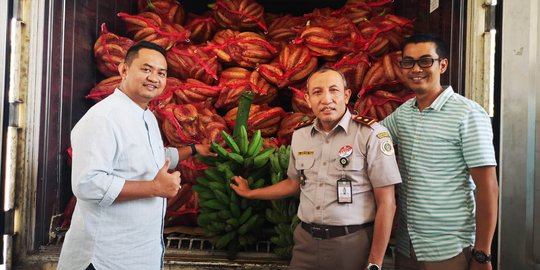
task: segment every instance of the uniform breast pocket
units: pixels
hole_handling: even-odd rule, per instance
[[[306,177],[306,179],[313,179],[317,176],[317,172],[315,168],[314,167],[315,161],[315,157],[311,156],[309,157],[300,157],[296,159],[295,164],[295,168],[298,172],[299,174],[303,173]]]
[[[365,159],[363,155],[359,154],[353,154],[346,159],[346,162],[342,161],[338,157],[334,162],[334,166],[340,177],[342,171],[346,177],[354,182],[359,182],[365,178]],[[342,164],[345,163],[345,165]]]

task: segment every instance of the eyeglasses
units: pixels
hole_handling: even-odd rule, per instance
[[[411,59],[413,58],[408,58],[404,59],[400,62],[401,68],[408,69],[412,69],[417,62],[420,68],[427,68],[431,67],[434,63],[435,61],[439,61],[443,59],[435,59],[428,57],[424,57],[417,60]]]

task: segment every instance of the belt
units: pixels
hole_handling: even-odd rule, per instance
[[[356,232],[362,229],[367,228],[373,225],[375,223],[371,222],[365,223],[361,225],[337,226],[326,225],[312,224],[301,222],[301,227],[307,232],[315,239],[328,239],[342,236]]]

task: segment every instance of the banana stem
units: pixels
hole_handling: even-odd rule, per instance
[[[240,136],[240,130],[241,126],[245,126],[247,129],[247,125],[249,114],[250,108],[252,103],[253,97],[254,96],[252,91],[246,91],[241,94],[239,101],[239,105],[236,117],[234,130],[233,134],[233,138],[237,141],[239,136]]]

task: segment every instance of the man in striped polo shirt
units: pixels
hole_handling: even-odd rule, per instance
[[[489,117],[483,108],[476,103],[455,93],[450,86],[442,87],[440,81],[441,74],[445,72],[448,66],[447,51],[444,44],[440,38],[425,34],[418,34],[407,39],[403,49],[401,66],[405,79],[404,83],[416,93],[416,97],[411,99],[398,108],[395,112],[381,122],[388,129],[398,147],[398,162],[403,183],[399,189],[398,201],[399,225],[397,236],[397,246],[396,265],[397,269],[453,270],[468,269],[492,269],[490,248],[497,220],[498,186],[495,167],[496,163],[492,141],[493,135]]]

